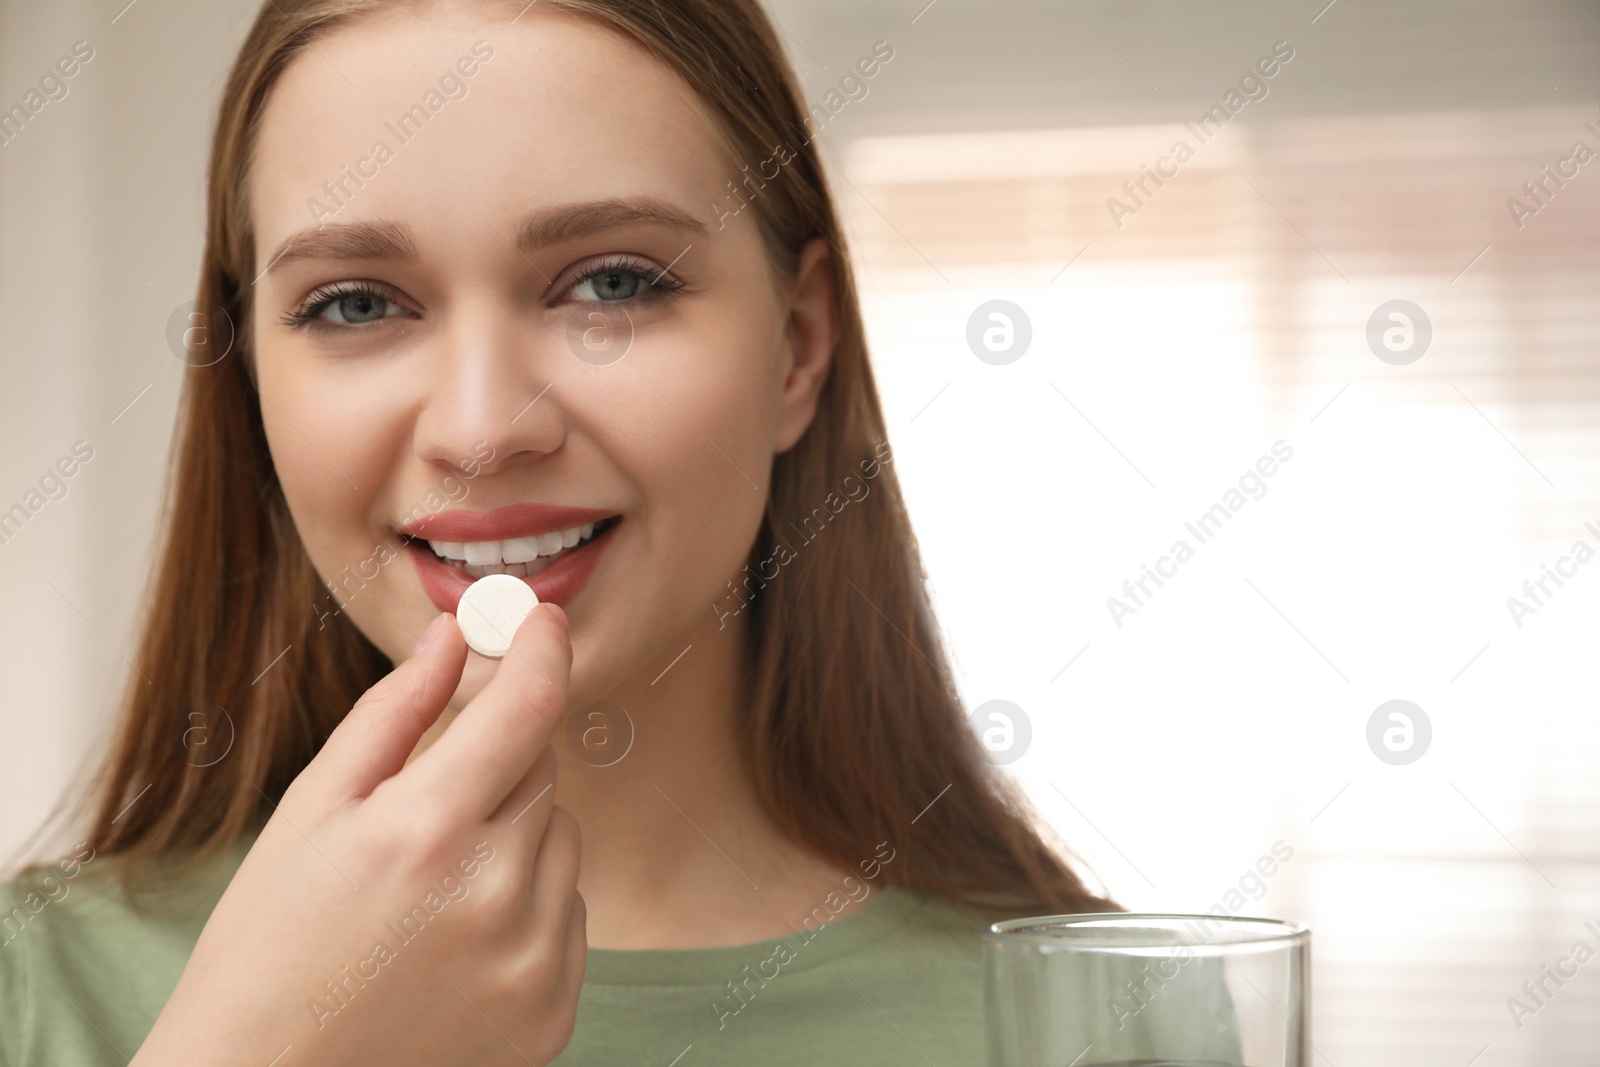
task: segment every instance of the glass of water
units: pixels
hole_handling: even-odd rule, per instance
[[[1301,924],[1265,919],[1212,915],[1101,913],[1018,919],[994,924],[984,935],[984,987],[989,1067],[1310,1067],[1308,1035],[1310,930]]]

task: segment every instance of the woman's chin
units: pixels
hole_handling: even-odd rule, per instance
[[[500,661],[482,656],[469,650],[460,681],[449,704],[459,712],[485,688],[493,676]]]

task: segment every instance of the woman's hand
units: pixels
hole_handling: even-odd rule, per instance
[[[380,1063],[386,1067],[547,1064],[570,1040],[586,958],[585,903],[577,892],[580,834],[571,813],[554,806],[555,759],[548,742],[564,711],[572,654],[566,615],[555,605],[540,605],[524,620],[491,680],[426,751],[407,763],[422,734],[436,721],[459,681],[467,652],[454,616],[442,615],[425,632],[426,645],[366,693],[287,791],[205,925],[186,970],[132,1064],[143,1067],[201,1063],[283,1067]]]

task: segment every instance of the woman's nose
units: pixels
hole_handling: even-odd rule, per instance
[[[550,454],[561,446],[567,432],[554,377],[559,364],[558,337],[542,338],[525,312],[506,303],[477,302],[470,311],[464,306],[436,336],[438,350],[430,355],[431,373],[418,384],[423,393],[414,430],[414,446],[418,456],[428,462],[456,466],[469,457],[476,458],[483,470],[491,471],[519,459]]]

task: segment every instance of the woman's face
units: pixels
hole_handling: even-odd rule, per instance
[[[400,12],[369,17],[321,36],[286,69],[266,108],[248,188],[258,270],[251,324],[266,435],[289,508],[330,595],[307,610],[345,614],[391,659],[403,659],[426,624],[480,574],[507,570],[568,609],[574,642],[573,701],[596,697],[682,646],[743,566],[763,512],[772,456],[792,445],[810,421],[831,341],[823,242],[807,245],[800,285],[777,288],[755,223],[726,185],[738,176],[690,89],[635,45],[592,23],[539,9],[451,6],[420,15]],[[459,707],[488,680],[494,662],[472,655],[454,702]]]

